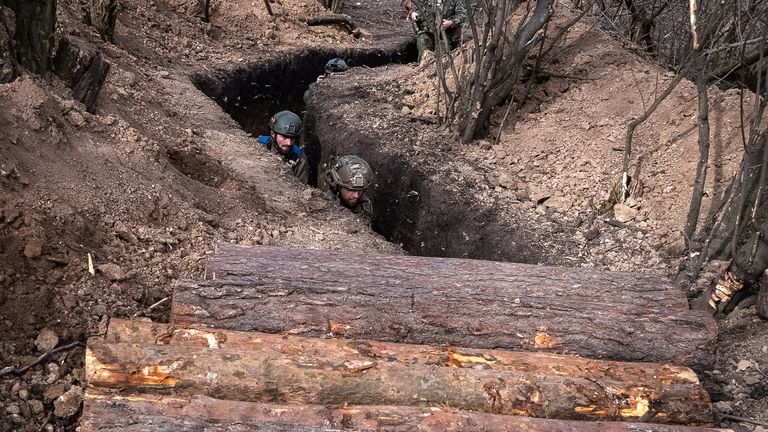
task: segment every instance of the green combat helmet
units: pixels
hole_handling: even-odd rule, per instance
[[[286,110],[279,112],[272,116],[269,122],[270,128],[272,132],[288,137],[297,137],[301,135],[303,125],[300,117],[294,113]]]
[[[329,185],[334,189],[342,187],[352,190],[363,190],[371,185],[373,178],[372,171],[368,163],[360,157],[353,155],[348,155],[340,158],[336,161],[327,174]]]
[[[340,58],[335,58],[328,61],[325,66],[324,70],[326,74],[344,72],[349,68],[345,61]]]

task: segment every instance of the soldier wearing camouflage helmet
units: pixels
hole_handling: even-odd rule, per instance
[[[281,155],[283,160],[289,167],[293,175],[297,177],[303,183],[308,183],[308,178],[309,174],[307,157],[298,143],[301,135],[303,126],[302,121],[295,113],[288,111],[281,111],[272,116],[269,122],[271,132],[271,136],[259,136],[258,141],[264,145],[268,150],[275,154]]]
[[[373,183],[373,173],[368,163],[360,157],[354,155],[340,156],[326,173],[326,179],[332,193],[332,202],[339,204],[349,209],[355,214],[363,219],[370,225],[373,211],[372,204],[365,191]]]
[[[425,51],[434,51],[435,33],[440,30],[437,26],[437,18],[440,18],[440,28],[444,29],[451,49],[455,48],[460,43],[462,23],[467,20],[467,10],[465,0],[435,0],[434,7],[430,0],[421,0],[413,3],[413,8],[408,15],[408,19],[415,22],[417,30],[417,39],[418,61],[421,62]]]

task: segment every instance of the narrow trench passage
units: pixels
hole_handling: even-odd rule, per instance
[[[376,174],[376,187],[368,191],[374,205],[373,229],[390,241],[398,244],[411,255],[472,258],[527,263],[540,263],[545,255],[537,243],[510,224],[493,209],[479,209],[462,205],[466,200],[461,187],[454,186],[449,190],[442,185],[433,184],[426,172],[405,157],[386,155],[377,152],[379,140],[360,132],[351,137],[323,124],[316,124],[317,113],[310,110],[305,117],[304,92],[322,71],[325,64],[330,58],[341,57],[352,67],[361,66],[373,67],[415,61],[416,51],[414,44],[410,43],[400,48],[389,51],[378,49],[338,51],[322,50],[308,51],[285,59],[193,76],[192,80],[200,90],[215,101],[249,133],[255,136],[269,134],[268,122],[271,115],[282,110],[290,110],[304,117],[304,143],[310,166],[310,185],[318,187],[319,166],[332,155],[343,155],[336,150],[344,145],[335,138],[342,136],[355,142],[354,150],[342,154],[358,154],[370,163]]]

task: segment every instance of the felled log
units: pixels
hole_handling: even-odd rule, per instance
[[[350,16],[337,13],[325,15],[315,17],[307,18],[306,22],[308,26],[329,25],[335,25],[337,24],[343,26],[349,33],[353,33],[358,28]]]
[[[164,340],[171,345],[119,343],[91,339],[86,356],[86,376],[91,386],[116,388],[146,392],[171,392],[178,395],[207,395],[216,398],[270,403],[333,404],[444,405],[456,408],[495,413],[569,419],[644,421],[703,424],[711,421],[711,410],[707,394],[699,386],[690,370],[656,365],[602,364],[598,361],[537,354],[531,360],[518,353],[453,351],[424,346],[413,346],[367,342],[318,340],[270,335],[238,335],[228,332],[218,334],[192,331],[169,332]],[[640,382],[634,373],[651,381]],[[198,345],[218,347],[211,350]],[[523,359],[520,363],[512,363],[516,358]]]
[[[310,405],[278,405],[222,400],[199,396],[188,398],[171,396],[137,395],[121,396],[95,394],[89,391],[86,395],[80,426],[81,432],[121,431],[164,432],[170,430],[241,431],[259,431],[292,430],[311,431],[348,430],[412,432],[451,432],[470,431],[501,432],[519,431],[542,432],[626,432],[633,431],[656,432],[713,432],[717,430],[704,427],[621,422],[588,422],[542,419],[462,411],[444,407],[380,406],[370,405],[337,407]]]
[[[182,326],[195,323],[235,330],[293,334],[313,337],[336,336],[387,341],[576,354],[586,357],[631,361],[653,361],[680,364],[703,369],[712,363],[716,326],[709,314],[681,309],[678,294],[658,276],[455,259],[369,255],[269,247],[248,248],[220,245],[218,254],[208,260],[206,274],[211,280],[200,282],[178,281],[174,287],[172,322]]]
[[[73,98],[83,103],[88,112],[93,112],[99,92],[111,65],[103,57],[100,51],[93,45],[77,37],[66,35],[61,40],[53,63],[55,73],[72,87]]]

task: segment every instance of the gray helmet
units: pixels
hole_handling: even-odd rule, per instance
[[[301,135],[303,124],[299,116],[292,112],[288,111],[281,111],[271,117],[269,123],[271,131],[288,137],[297,137]]]
[[[336,58],[329,60],[326,64],[324,69],[326,73],[334,73],[343,72],[347,70],[348,66],[345,61],[340,58]]]
[[[327,172],[328,181],[332,188],[343,187],[352,190],[363,190],[371,185],[373,178],[373,173],[368,163],[360,157],[353,155],[341,156]]]

